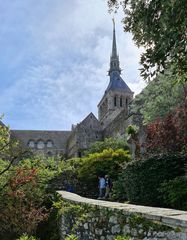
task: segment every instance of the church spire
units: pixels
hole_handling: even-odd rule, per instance
[[[116,42],[115,27],[115,21],[113,17],[112,21],[113,19],[113,36],[112,51],[112,57],[117,57],[117,49]]]
[[[116,35],[115,32],[115,21],[113,17],[112,21],[113,19],[113,36],[112,49],[112,53],[110,59],[110,65],[109,74],[110,76],[111,72],[116,71],[120,73],[121,73],[121,70],[119,65],[120,65],[119,61],[119,57],[117,53]]]

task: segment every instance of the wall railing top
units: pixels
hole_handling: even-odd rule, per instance
[[[126,204],[115,202],[104,201],[100,200],[85,198],[73,193],[68,192],[64,191],[58,191],[58,192],[62,197],[63,199],[79,204],[83,204],[94,205],[98,207],[99,208],[107,208],[111,209],[116,210],[114,209],[122,211],[124,215],[135,214],[139,214],[147,219],[161,222],[166,225],[173,227],[181,227],[187,230],[187,211],[183,211],[172,209],[143,206],[130,204]]]

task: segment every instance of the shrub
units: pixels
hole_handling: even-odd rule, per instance
[[[87,195],[91,197],[92,197],[97,194],[98,190],[97,188],[98,186],[98,181],[97,177],[100,175],[104,175],[106,174],[110,176],[112,180],[116,180],[118,176],[118,175],[122,170],[123,165],[131,160],[130,157],[129,152],[122,149],[115,150],[111,149],[107,149],[100,153],[97,153],[91,154],[83,159],[82,160],[82,165],[78,170],[78,179],[87,190]]]
[[[129,149],[125,140],[124,139],[114,138],[105,138],[104,141],[97,141],[91,144],[88,150],[86,152],[85,150],[85,155],[87,155],[95,153],[100,153],[104,151],[102,150],[111,149],[115,150],[120,149],[127,150]]]
[[[131,240],[132,238],[128,236],[118,236],[114,239],[117,240]]]
[[[161,192],[157,191],[162,182],[174,179],[176,177],[184,175],[184,165],[186,160],[186,156],[180,155],[172,155],[162,155],[154,156],[144,160],[135,161],[131,162],[126,166],[121,175],[120,183],[123,187],[120,194],[125,194],[128,200],[132,203],[145,205],[158,206],[165,206]]]
[[[186,146],[187,140],[187,120],[186,122],[187,114],[187,107],[183,108],[177,108],[170,112],[166,117],[162,119],[158,119],[148,125],[147,130],[147,148],[149,152],[158,152],[156,151],[163,152],[181,152],[184,147]]]
[[[69,235],[69,236],[64,239],[66,240],[78,240],[78,238],[74,235],[70,234],[72,235]]]
[[[0,175],[0,210],[0,239],[12,239],[11,236],[18,237],[25,233],[31,235],[35,233],[37,228],[40,223],[48,219],[50,212],[52,209],[52,203],[48,204],[46,200],[47,200],[50,194],[47,190],[48,181],[58,174],[59,170],[59,165],[51,159],[44,159],[37,157],[32,159],[28,159],[21,161],[16,165],[12,165],[6,172]],[[4,161],[0,161],[0,169],[4,169],[5,166]]]
[[[112,150],[114,149],[106,149],[99,153],[94,153],[80,159],[78,158],[71,159],[64,162],[63,169],[61,176],[58,180],[64,190],[68,190],[66,184],[71,185],[77,194],[89,197],[96,197],[98,193],[98,181],[97,176],[102,175],[109,174],[112,180],[116,180],[118,175],[122,170],[125,163],[131,161],[129,152],[122,149]]]
[[[36,238],[32,236],[28,236],[25,234],[18,239],[16,240],[38,240]]]
[[[161,184],[160,191],[163,195],[163,200],[165,204],[169,207],[170,207],[183,210],[187,210],[187,177],[185,176],[181,176],[169,181],[167,181]]]

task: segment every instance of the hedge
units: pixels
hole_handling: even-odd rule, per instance
[[[119,179],[120,179],[119,185],[122,185],[121,191],[129,202],[136,204],[155,206],[165,206],[163,199],[163,194],[159,190],[159,188],[163,182],[171,180],[177,177],[185,174],[184,167],[187,162],[187,156],[181,155],[171,155],[160,155],[154,156],[144,160],[139,160],[128,163],[125,168]]]

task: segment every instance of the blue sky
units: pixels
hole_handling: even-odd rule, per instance
[[[109,81],[107,74],[112,41],[112,16],[108,12],[107,4],[105,0],[39,0],[8,0],[0,2],[0,113],[4,113],[4,122],[9,125],[13,129],[67,130],[71,128],[71,124],[75,124],[81,121],[91,112],[97,115],[97,105],[103,94]],[[141,51],[134,45],[131,35],[123,32],[123,26],[121,22],[124,13],[120,12],[115,16],[116,22],[117,45],[120,58],[121,66],[124,70],[122,76],[131,89],[136,93],[140,92],[145,85],[139,74],[139,59]]]

